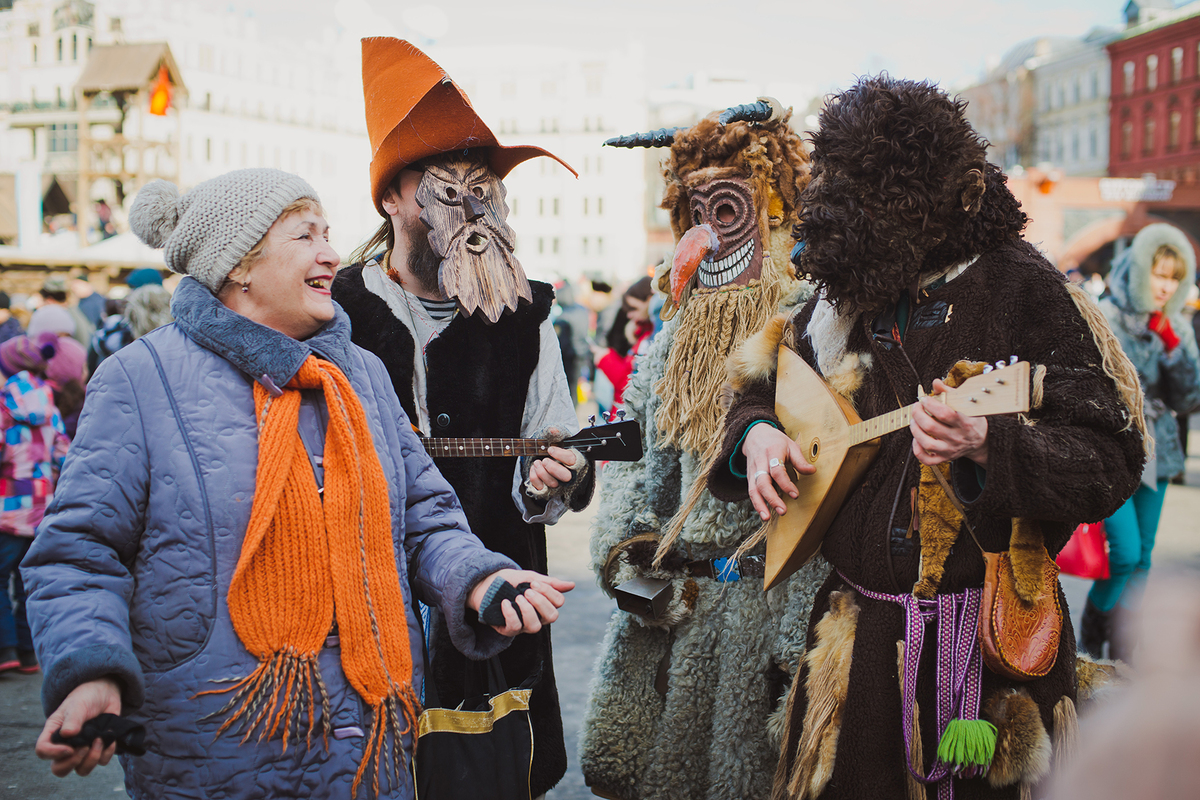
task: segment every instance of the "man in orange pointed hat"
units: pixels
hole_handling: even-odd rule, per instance
[[[557,157],[538,147],[503,147],[445,71],[410,43],[392,38],[363,39],[363,75],[367,125],[373,153],[370,172],[373,201],[384,220],[376,235],[355,253],[333,283],[333,296],[351,317],[354,342],[382,358],[404,408],[424,436],[455,438],[561,438],[579,429],[549,313],[554,295],[550,285],[528,280],[513,253],[515,237],[508,223],[503,178],[517,164],[537,156]],[[535,460],[515,457],[439,459],[437,465],[460,497],[471,528],[488,547],[511,557],[525,568],[546,569],[545,525],[555,523],[567,509],[582,510],[590,500],[595,478],[588,461],[578,450],[550,447],[548,457]],[[554,786],[566,771],[566,754],[551,658],[549,628],[516,641],[500,657],[509,686],[516,686],[542,669],[530,702],[535,741],[530,787],[535,798]],[[442,705],[452,707],[464,698],[464,679],[483,673],[451,646],[445,624],[435,615],[432,633],[432,673]]]

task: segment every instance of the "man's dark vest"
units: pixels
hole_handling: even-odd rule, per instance
[[[428,407],[432,437],[520,438],[529,380],[536,369],[540,351],[540,326],[550,312],[554,296],[550,285],[532,280],[533,300],[491,325],[477,316],[457,316],[425,350]],[[511,497],[515,457],[441,459],[435,462],[460,499],[472,530],[489,549],[509,556],[523,568],[547,572],[545,526],[526,524]],[[382,359],[401,403],[411,420],[417,419],[414,395],[413,369],[416,346],[407,326],[395,316],[385,301],[364,287],[361,264],[339,270],[331,291],[352,322],[352,342]],[[530,700],[535,736],[535,755],[530,787],[534,797],[545,792],[565,774],[566,758],[559,707],[551,662],[549,628],[538,636],[521,635],[500,657],[507,677],[514,687],[542,663],[543,678]],[[434,633],[435,662],[432,666],[442,704],[452,707],[462,700],[466,659],[453,648],[443,627]]]

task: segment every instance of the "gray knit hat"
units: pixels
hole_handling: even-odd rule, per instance
[[[190,274],[215,293],[245,254],[261,239],[287,206],[301,198],[319,199],[312,187],[300,177],[276,169],[259,168],[234,171],[201,183],[181,196],[176,186],[164,180],[153,180],[140,190],[131,207],[129,221],[133,232],[150,247],[163,248],[166,266],[176,273]]]

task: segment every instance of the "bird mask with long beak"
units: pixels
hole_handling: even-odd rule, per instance
[[[688,129],[664,129],[612,139],[605,144],[618,147],[670,147],[670,157],[664,168],[666,188],[661,206],[669,211],[677,245],[669,269],[660,269],[657,287],[668,296],[660,315],[666,321],[678,316],[665,376],[656,390],[663,399],[657,418],[664,441],[701,453],[719,434],[722,413],[716,401],[725,378],[725,360],[736,345],[761,329],[796,282],[788,257],[792,244],[790,228],[798,219],[799,196],[808,180],[808,160],[798,135],[790,128],[790,111],[771,98],[760,98],[758,102],[712,113]]]

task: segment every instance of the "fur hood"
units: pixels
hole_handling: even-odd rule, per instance
[[[1185,263],[1186,273],[1174,294],[1167,303],[1164,312],[1167,316],[1177,315],[1185,302],[1189,288],[1196,281],[1196,261],[1193,249],[1186,236],[1176,228],[1163,222],[1144,227],[1134,238],[1130,247],[1114,260],[1112,270],[1108,278],[1108,285],[1113,303],[1126,313],[1145,314],[1153,312],[1155,307],[1150,286],[1150,276],[1154,254],[1160,246],[1169,245],[1180,253]]]

